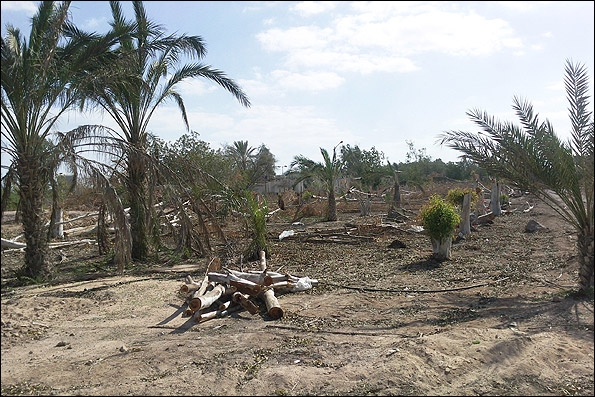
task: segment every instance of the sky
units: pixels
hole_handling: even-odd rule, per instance
[[[502,121],[518,121],[512,106],[514,96],[529,100],[542,119],[548,119],[563,140],[570,139],[570,124],[563,78],[567,59],[585,65],[590,74],[590,92],[593,99],[594,51],[594,2],[553,1],[419,2],[396,1],[357,2],[148,1],[144,3],[149,18],[162,25],[167,32],[202,36],[209,50],[201,62],[222,71],[242,87],[252,104],[249,108],[242,106],[229,92],[207,79],[185,81],[178,86],[187,110],[190,127],[214,150],[241,140],[253,147],[265,144],[275,157],[278,174],[286,170],[297,154],[321,162],[320,147],[330,152],[341,142],[367,151],[373,148],[383,153],[386,160],[396,163],[405,162],[410,142],[433,159],[458,162],[460,153],[438,143],[440,134],[452,130],[474,132],[479,130],[466,114],[469,110],[480,109]],[[73,1],[70,8],[73,22],[83,30],[105,32],[109,28],[110,9],[108,1]],[[165,141],[174,141],[187,132],[177,106],[172,102],[162,105],[152,118],[148,130]],[[27,33],[38,2],[20,1],[1,1],[2,36],[9,23]],[[99,124],[116,127],[109,117],[99,112],[71,112],[58,123],[58,130],[65,131],[82,124]],[[127,18],[133,18],[132,2],[121,2]]]

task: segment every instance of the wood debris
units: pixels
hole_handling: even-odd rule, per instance
[[[180,296],[185,299],[188,307],[184,314],[193,317],[196,322],[203,322],[215,318],[224,317],[236,311],[245,310],[254,315],[260,312],[262,303],[266,308],[267,314],[273,319],[280,319],[284,314],[277,296],[285,293],[303,291],[318,285],[318,281],[307,277],[300,277],[267,270],[264,251],[260,251],[260,266],[261,270],[239,271],[228,269],[220,269],[220,261],[212,261],[202,281],[198,282],[188,275],[179,290]]]

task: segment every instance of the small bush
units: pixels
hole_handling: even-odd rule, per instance
[[[270,254],[266,239],[267,232],[266,219],[268,212],[268,206],[265,199],[261,202],[250,192],[245,191],[246,204],[245,211],[249,214],[248,223],[252,233],[252,240],[245,254],[246,260],[258,260],[260,250],[265,251],[267,258]]]
[[[420,223],[424,228],[429,236],[437,240],[441,240],[452,234],[460,222],[460,218],[455,207],[436,194],[429,198],[429,203],[422,207],[419,215]]]
[[[471,202],[472,206],[476,202],[478,198],[478,194],[471,188],[464,189],[456,188],[448,191],[446,198],[447,202],[458,207],[462,207],[465,194],[470,193],[471,195]]]
[[[508,195],[503,193],[500,197],[500,202],[503,204],[508,204],[510,200],[509,196]]]

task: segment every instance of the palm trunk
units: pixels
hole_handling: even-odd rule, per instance
[[[397,208],[401,207],[400,185],[397,171],[394,171],[394,177],[393,194],[392,205]]]
[[[583,233],[579,234],[578,239],[579,261],[579,291],[585,295],[594,285],[594,236],[593,231],[586,229]]]
[[[461,220],[459,228],[463,236],[465,236],[471,233],[470,220],[471,195],[471,193],[468,193],[464,195],[462,209],[462,213]]]
[[[500,190],[500,183],[495,179],[494,179],[491,192],[490,205],[490,209],[492,212],[494,216],[501,216]]]
[[[20,206],[23,229],[26,242],[25,257],[25,264],[23,270],[23,275],[35,279],[49,275],[52,269],[46,261],[47,241],[47,234],[42,216],[42,203],[44,186],[40,171],[41,167],[37,158],[30,160],[26,157],[20,159],[19,169],[20,189]]]
[[[97,239],[99,254],[104,256],[108,251],[108,239],[105,221],[106,209],[106,205],[104,201],[102,201],[99,210],[97,225]]]
[[[334,191],[334,189],[330,189],[328,193],[328,204],[327,221],[336,221],[337,219],[337,214],[336,201]]]
[[[130,204],[130,221],[132,240],[132,248],[131,255],[133,260],[146,260],[149,250],[149,244],[147,228],[146,187],[146,182],[147,176],[143,159],[141,154],[132,151],[129,155],[128,164],[128,189]]]
[[[451,256],[452,238],[451,234],[447,237],[442,238],[439,240],[431,237],[432,246],[433,250],[433,257],[438,260],[442,261],[443,260],[449,260]]]

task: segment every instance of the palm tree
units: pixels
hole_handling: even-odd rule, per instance
[[[566,143],[559,139],[549,121],[540,122],[530,103],[515,97],[513,108],[520,120],[521,127],[508,122],[502,123],[478,110],[466,112],[472,121],[479,125],[484,131],[476,134],[460,131],[450,131],[443,134],[442,143],[463,153],[463,157],[472,160],[487,171],[498,177],[507,179],[520,188],[532,192],[552,208],[566,221],[573,226],[577,234],[579,257],[579,293],[586,293],[593,288],[594,260],[594,127],[592,114],[589,110],[588,77],[586,67],[567,60],[565,71],[565,82],[573,137]]]
[[[65,149],[62,144],[49,145],[55,124],[62,114],[80,101],[81,97],[80,87],[92,78],[99,78],[106,73],[105,67],[114,55],[108,50],[113,43],[113,35],[99,36],[82,32],[69,22],[68,16],[69,2],[44,1],[40,3],[37,12],[31,21],[31,31],[27,41],[18,29],[8,25],[6,36],[1,43],[1,56],[2,60],[1,79],[2,152],[9,154],[19,192],[22,209],[22,221],[26,242],[25,265],[22,271],[23,275],[35,279],[49,274],[51,269],[46,260],[47,238],[45,231],[42,208],[42,198],[57,162],[61,161],[57,151]]]
[[[325,149],[321,148],[320,149],[324,162],[320,163],[315,162],[303,156],[299,155],[294,157],[294,161],[291,163],[290,168],[297,167],[296,173],[300,175],[296,183],[312,178],[319,180],[323,183],[327,191],[328,196],[327,221],[337,221],[337,213],[335,193],[335,186],[343,170],[344,162],[341,158],[337,159],[335,147],[332,158]]]
[[[232,145],[226,145],[226,153],[233,159],[235,163],[237,168],[242,172],[247,170],[251,161],[254,159],[255,155],[254,153],[256,149],[253,147],[248,146],[248,141],[234,141]]]
[[[200,59],[206,55],[206,48],[202,38],[198,36],[177,35],[166,35],[162,27],[148,19],[142,1],[133,1],[135,19],[133,23],[125,20],[119,1],[110,1],[113,35],[132,26],[134,30],[132,37],[124,37],[119,42],[118,50],[128,69],[136,78],[124,85],[122,80],[100,81],[89,89],[91,99],[110,115],[119,127],[118,138],[127,144],[126,162],[127,172],[125,180],[130,205],[131,224],[133,240],[132,259],[144,260],[149,252],[148,230],[150,212],[147,207],[147,197],[148,165],[147,161],[148,135],[147,126],[156,109],[167,101],[172,100],[177,104],[186,127],[189,131],[187,115],[182,97],[175,89],[177,84],[188,78],[202,77],[213,81],[234,95],[242,105],[249,107],[250,103],[246,95],[237,84],[222,72],[202,63],[194,63],[178,66],[182,55]]]

